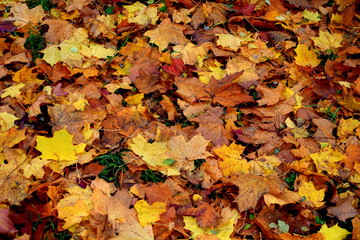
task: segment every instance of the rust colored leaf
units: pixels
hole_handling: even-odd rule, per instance
[[[205,90],[213,99],[214,102],[226,106],[234,106],[241,103],[250,102],[254,101],[253,98],[245,93],[243,88],[237,84],[232,82],[243,73],[238,73],[226,77],[220,80],[219,81],[212,77],[209,83],[206,85]]]

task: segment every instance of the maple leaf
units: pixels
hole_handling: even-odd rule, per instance
[[[347,230],[340,227],[336,224],[333,226],[329,228],[326,224],[323,224],[319,232],[322,233],[325,238],[325,240],[342,240],[346,238],[346,236],[350,234]]]
[[[167,147],[166,143],[160,142],[156,142],[150,143],[140,134],[133,138],[132,139],[132,143],[129,144],[131,150],[136,154],[142,158],[149,166],[154,167],[160,167],[160,169],[164,169],[164,166],[171,170],[171,167],[163,162],[165,160],[169,158],[167,154],[169,150],[168,145]],[[167,174],[173,173],[171,174],[178,174],[178,171],[173,170],[171,171]]]
[[[182,32],[186,27],[182,25],[176,24],[171,23],[170,19],[167,18],[161,22],[155,29],[145,32],[144,35],[150,37],[150,42],[156,44],[159,48],[160,52],[167,48],[170,43],[175,44],[185,44],[190,42],[184,35]]]
[[[15,126],[14,123],[15,120],[20,119],[18,118],[12,114],[10,114],[6,112],[1,112],[0,115],[0,132],[5,132],[14,126]]]
[[[53,20],[55,19],[46,19],[43,23],[43,24],[47,24],[49,27],[48,31],[44,34],[44,36],[47,42],[54,44],[58,44],[66,40],[71,38],[73,36],[73,32],[77,29],[71,24],[67,21],[59,19]],[[58,34],[61,33],[63,34]]]
[[[8,147],[9,148],[10,148],[17,144],[26,138],[25,134],[25,130],[26,129],[18,130],[14,127],[4,132],[1,132],[0,130],[0,152],[3,152],[4,148]]]
[[[311,182],[302,181],[300,186],[298,190],[298,194],[305,197],[307,201],[310,201],[310,204],[315,207],[319,207],[323,206],[324,202],[323,202],[325,194],[325,189],[316,190],[314,186],[313,182],[309,181]]]
[[[116,239],[123,240],[130,240],[128,239],[135,240],[154,240],[154,235],[152,225],[147,224],[149,225],[142,226],[136,218],[137,217],[133,217],[126,219],[126,221],[118,226],[116,228],[117,232],[117,236]]]
[[[171,137],[167,143],[170,150],[167,154],[170,158],[174,158],[177,162],[175,166],[179,165],[178,166],[184,169],[189,170],[193,170],[194,166],[193,161],[196,159],[204,159],[212,155],[206,151],[206,149],[210,141],[204,139],[201,135],[197,135],[193,137],[188,141],[185,140],[184,136],[180,135],[180,136]]]
[[[338,162],[346,158],[344,155],[337,150],[331,149],[331,146],[327,146],[316,153],[310,154],[311,159],[313,160],[315,164],[318,171],[319,172],[325,171],[332,175],[339,175],[339,166]]]
[[[334,33],[332,34],[329,32],[325,30],[326,31],[321,31],[320,29],[319,33],[319,37],[312,37],[310,38],[314,41],[314,45],[318,47],[319,49],[323,51],[328,49],[332,49],[333,50],[337,48],[341,47],[341,43],[343,38],[341,33]]]
[[[0,152],[0,186],[2,193],[0,196],[0,202],[5,201],[15,205],[19,205],[22,200],[28,196],[28,186],[30,183],[30,181],[24,178],[20,171],[21,168],[26,161],[26,153],[21,149],[14,149],[5,147],[2,155]]]
[[[314,51],[309,50],[307,45],[305,44],[299,44],[295,50],[295,51],[297,55],[295,58],[295,63],[298,65],[306,67],[316,67],[319,63],[320,65],[321,60],[317,58],[317,57]]]
[[[41,6],[37,6],[33,8],[29,9],[26,3],[23,3],[17,2],[12,5],[11,10],[11,11],[14,15],[14,17],[9,17],[5,19],[10,20],[15,20],[14,24],[20,27],[25,25],[29,23],[37,25],[35,24],[39,23],[46,15],[42,7]]]
[[[24,177],[29,178],[32,176],[34,176],[38,179],[40,179],[44,176],[45,172],[43,168],[43,167],[49,163],[49,161],[45,159],[42,159],[38,157],[33,159],[30,162],[22,167],[24,174],[23,172]]]
[[[75,230],[76,228],[76,224],[78,224],[84,219],[90,215],[90,211],[92,210],[94,206],[91,198],[92,192],[90,188],[88,187],[84,189],[78,186],[73,187],[67,188],[65,189],[70,193],[60,200],[56,206],[58,213],[58,217],[66,221],[62,228],[64,229]]]
[[[180,56],[184,63],[184,64],[193,65],[197,65],[201,67],[203,63],[202,63],[204,59],[206,59],[208,55],[208,52],[213,44],[208,42],[203,44],[199,46],[194,44],[190,42],[184,45],[177,45],[173,47],[174,52],[171,55],[175,57],[179,57]]]
[[[239,193],[235,200],[236,204],[237,202],[239,212],[242,212],[251,208],[255,208],[258,201],[264,194],[269,193],[277,193],[282,191],[285,187],[278,177],[272,176],[268,176],[264,177],[250,174],[239,174],[231,176],[233,177],[229,178],[222,178],[225,183],[229,182],[235,185],[239,188]]]
[[[336,217],[340,220],[344,222],[346,222],[347,219],[352,218],[358,215],[359,213],[359,211],[354,207],[353,203],[355,200],[356,199],[348,195],[348,197],[341,199],[340,199],[336,202],[336,206],[328,208],[328,213]]]
[[[250,166],[246,159],[243,159],[241,155],[245,148],[244,146],[238,145],[234,143],[231,143],[230,146],[223,145],[222,147],[214,149],[213,148],[214,153],[223,159],[223,161],[219,162],[219,165],[225,177],[229,176],[230,174],[239,172],[242,173],[249,173]]]
[[[337,135],[342,139],[344,139],[350,135],[354,134],[354,130],[360,126],[360,121],[357,120],[352,118],[348,118],[350,119],[340,119],[339,125],[337,129]]]
[[[138,218],[141,225],[143,226],[154,223],[159,220],[160,220],[160,215],[165,212],[166,212],[166,205],[168,205],[164,202],[154,202],[154,203],[150,205],[144,200],[139,200],[134,204],[134,208],[135,208],[138,214]]]
[[[221,217],[222,217],[217,227],[211,228],[203,228],[199,227],[198,223],[197,223],[195,218],[186,216],[183,217],[185,225],[185,228],[190,230],[193,234],[192,233],[192,238],[201,239],[212,239],[211,236],[215,236],[216,238],[215,239],[227,240],[231,240],[230,235],[232,234],[234,227],[234,225],[239,217],[239,213],[235,210],[232,210],[228,207],[222,209],[221,213]]]
[[[73,145],[72,140],[73,136],[65,129],[61,129],[63,130],[55,131],[53,137],[49,138],[42,136],[37,136],[36,139],[37,142],[36,149],[43,153],[39,156],[44,159],[52,160],[48,166],[56,172],[61,172],[64,167],[74,164],[78,159],[78,154],[83,153],[85,148],[86,144]]]
[[[279,166],[282,162],[278,157],[274,156],[262,156],[258,158],[249,162],[250,166],[250,171],[248,171],[252,174],[259,175],[270,175],[276,173],[275,167]]]
[[[243,82],[253,82],[260,78],[256,72],[256,63],[250,61],[244,57],[242,56],[237,56],[228,60],[225,71],[229,75],[235,74],[240,72],[244,72],[241,76],[237,77],[236,82],[242,83]]]
[[[19,83],[17,84],[13,84],[12,86],[5,89],[2,94],[1,97],[2,98],[9,97],[7,96],[15,97],[19,96],[21,93],[21,89],[25,87],[25,84],[23,83]]]
[[[198,200],[196,200],[196,207],[192,207],[183,209],[179,209],[177,212],[178,214],[186,216],[195,216],[196,218],[197,224],[202,228],[209,228],[214,227],[218,224],[220,219],[221,219],[219,214],[218,213],[209,203]]]
[[[150,24],[155,25],[159,17],[157,16],[158,12],[157,8],[153,6],[151,6],[147,7],[147,6],[139,2],[135,2],[134,4],[126,6],[124,6],[128,13],[128,21],[131,23],[136,23],[140,25],[146,25]]]
[[[225,48],[229,48],[231,50],[236,51],[244,44],[250,41],[254,41],[253,40],[250,33],[249,35],[243,34],[243,36],[235,36],[231,34],[216,34],[216,36],[218,36],[217,44]]]
[[[218,103],[224,106],[234,106],[241,103],[254,101],[252,97],[244,93],[244,89],[239,85],[232,82],[239,76],[243,73],[237,73],[224,78],[219,81],[212,78],[205,88],[205,91],[212,97],[214,102]]]
[[[17,232],[16,228],[15,228],[13,223],[10,218],[10,210],[6,208],[2,208],[4,209],[0,209],[0,232],[3,236],[4,235],[11,237],[15,237]]]

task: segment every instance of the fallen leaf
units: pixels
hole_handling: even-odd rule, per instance
[[[317,57],[314,51],[308,49],[308,46],[305,44],[299,44],[295,50],[297,56],[295,58],[295,63],[298,65],[306,67],[315,67],[320,64],[321,60],[317,58]]]
[[[194,166],[193,161],[197,159],[204,159],[211,154],[206,151],[206,147],[208,146],[209,142],[208,140],[204,139],[201,135],[197,135],[192,138],[188,141],[181,135],[175,137],[171,137],[167,144],[170,150],[167,154],[169,157],[174,159],[177,161],[175,165],[187,170],[193,170]]]
[[[23,3],[17,2],[12,5],[11,10],[14,16],[6,18],[6,20],[11,20],[9,21],[15,20],[14,24],[19,27],[21,27],[25,25],[30,23],[35,25],[41,21],[46,15],[44,12],[43,8],[41,6],[37,6],[33,8],[29,9],[26,3]]]
[[[171,23],[170,19],[167,18],[161,22],[155,29],[145,32],[144,35],[150,37],[150,42],[156,44],[159,48],[160,52],[167,48],[170,43],[177,45],[180,44],[185,44],[189,42],[191,42],[184,36],[183,31],[187,28],[184,26],[179,24],[175,24]]]
[[[233,82],[237,77],[241,75],[241,73],[237,73],[239,74],[234,74],[226,77],[218,81],[212,78],[205,88],[205,91],[212,97],[214,102],[220,104],[224,106],[234,106],[241,103],[250,102],[254,101],[252,97],[244,93],[244,89],[239,85]]]
[[[340,220],[344,222],[346,222],[347,219],[352,218],[353,218],[359,214],[359,211],[354,207],[353,202],[356,201],[355,198],[349,196],[343,199],[339,199],[336,203],[336,206],[328,208],[328,213],[336,217]]]
[[[333,50],[338,48],[341,47],[341,43],[343,38],[342,34],[338,33],[334,33],[332,34],[326,30],[324,31],[319,30],[319,37],[312,37],[310,38],[314,41],[314,45],[321,49],[320,50],[324,51],[329,49]]]
[[[83,153],[85,149],[86,144],[73,145],[72,140],[73,136],[66,131],[66,128],[59,131],[55,131],[53,137],[49,138],[42,136],[37,136],[36,140],[37,142],[36,149],[43,153],[39,156],[44,159],[51,160],[51,162],[48,166],[56,172],[61,172],[64,167],[71,165],[77,162],[78,158],[78,154]]]
[[[56,206],[58,213],[58,217],[65,220],[65,224],[61,227],[64,229],[69,229],[71,232],[71,229],[76,230],[76,224],[79,224],[83,220],[90,215],[90,212],[93,208],[93,203],[91,199],[92,192],[88,186],[86,189],[77,186],[65,189],[70,193],[63,198],[62,198]]]
[[[300,186],[298,190],[298,194],[301,196],[303,196],[307,199],[304,200],[310,202],[311,205],[317,208],[320,207],[322,207],[324,204],[323,199],[324,201],[325,193],[325,189],[316,190],[314,185],[313,182],[309,181],[311,182],[302,181]]]
[[[138,214],[138,218],[141,225],[144,226],[150,224],[152,224],[159,220],[160,220],[160,215],[165,212],[166,212],[166,206],[167,204],[163,202],[156,202],[150,205],[144,200],[139,200],[134,204],[134,208],[135,208]]]
[[[14,226],[14,225],[10,218],[10,211],[11,210],[3,208],[5,209],[0,209],[0,234],[10,237],[15,237],[15,236],[17,233],[18,232]]]
[[[309,155],[314,162],[319,173],[323,171],[325,171],[332,175],[339,175],[339,166],[338,162],[346,158],[342,153],[335,149],[333,149],[329,146],[322,149],[318,152]]]
[[[234,143],[231,143],[230,146],[223,145],[223,146],[219,148],[213,149],[214,153],[224,160],[219,162],[220,169],[222,170],[224,176],[226,177],[232,174],[233,173],[249,173],[250,165],[247,160],[242,158],[241,154],[242,154],[245,148],[244,146],[238,145]]]
[[[347,230],[340,227],[336,224],[333,226],[329,228],[326,224],[323,224],[319,232],[323,234],[325,238],[325,240],[341,240],[346,239],[344,238],[351,233],[347,231]]]

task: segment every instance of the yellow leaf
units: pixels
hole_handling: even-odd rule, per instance
[[[12,80],[18,83],[22,82],[23,83],[41,84],[43,83],[43,81],[38,79],[37,78],[37,73],[33,73],[31,68],[24,66],[24,67],[15,73]]]
[[[215,42],[219,45],[225,48],[227,48],[231,50],[236,51],[240,48],[241,45],[245,43],[253,40],[250,35],[239,36],[235,36],[231,34],[214,34],[219,37],[217,41]]]
[[[84,56],[89,57],[106,58],[112,56],[116,53],[116,49],[106,48],[104,46],[99,44],[91,43],[87,49],[82,49],[84,50],[79,53],[82,53]]]
[[[84,107],[89,104],[87,100],[83,98],[81,99],[80,99],[73,103],[74,107],[78,110],[82,111],[86,108]]]
[[[124,100],[130,105],[135,105],[142,104],[142,100],[144,97],[144,93],[138,93],[140,94],[131,95],[133,96],[129,96]]]
[[[278,166],[282,163],[277,156],[262,156],[250,162],[249,161],[250,169],[250,174],[261,175],[269,175],[277,172],[276,171],[274,168]]]
[[[161,52],[166,48],[167,48],[170,43],[177,45],[180,44],[185,44],[189,42],[191,42],[184,36],[183,31],[186,27],[182,25],[178,24],[175,24],[171,23],[170,19],[167,18],[161,22],[155,29],[151,30],[145,32],[144,35],[150,37],[150,42],[156,44],[159,48],[160,52]]]
[[[305,44],[299,44],[295,50],[295,51],[297,55],[295,58],[295,63],[298,65],[306,67],[316,67],[321,61],[322,60],[318,59],[314,51],[308,49],[308,46]]]
[[[355,119],[351,118],[349,119],[341,119],[337,130],[337,134],[341,139],[345,139],[347,136],[355,134],[354,130],[360,126],[360,121],[359,121]]]
[[[238,145],[234,143],[231,143],[230,146],[223,145],[222,147],[214,149],[215,154],[224,160],[219,162],[219,165],[224,175],[225,176],[229,176],[230,174],[239,172],[244,173],[249,173],[250,165],[247,161],[247,160],[242,158],[241,155],[245,148],[244,146]]]
[[[116,63],[111,64],[111,67],[117,71],[112,74],[114,75],[119,76],[126,75],[127,75],[131,72],[129,71],[132,66],[130,62],[126,60],[123,64],[122,68],[119,64],[120,63],[114,64]]]
[[[63,62],[72,67],[84,68],[91,63],[89,62],[84,62],[86,57],[91,58],[89,57],[106,58],[112,56],[116,53],[116,49],[106,48],[102,45],[94,43],[90,43],[87,30],[83,28],[77,28],[74,32],[72,37],[62,42],[61,44],[49,46],[40,52],[44,53],[43,59],[52,66],[58,62]]]
[[[237,56],[230,59],[228,61],[226,65],[226,73],[227,75],[231,75],[239,72],[243,72],[244,73],[235,80],[239,82],[253,81],[259,79],[259,77],[257,73],[256,72],[256,63],[253,62],[241,56]]]
[[[134,204],[134,208],[135,208],[138,214],[138,218],[141,225],[143,226],[154,223],[159,220],[160,220],[160,215],[165,212],[166,212],[166,203],[164,202],[155,202],[151,205],[150,205],[144,200],[139,200]]]
[[[33,159],[32,158],[31,162],[25,165],[24,164],[23,171],[24,172],[23,174],[25,178],[31,178],[29,177],[34,176],[38,179],[41,179],[45,173],[43,166],[44,166],[49,163],[49,161],[45,159],[42,159],[38,157]]]
[[[301,127],[297,127],[293,129],[292,128],[292,133],[293,133],[295,138],[305,138],[309,136],[309,131],[308,133],[307,129]]]
[[[350,234],[347,230],[340,227],[337,224],[329,228],[328,228],[326,224],[323,224],[319,232],[323,234],[325,238],[325,240],[342,240],[346,238],[346,236]]]
[[[310,154],[311,159],[313,160],[315,164],[318,171],[319,172],[325,171],[332,175],[336,175],[339,176],[338,169],[340,167],[338,163],[342,160],[346,158],[346,157],[337,150],[331,149],[331,146],[327,146],[316,153]]]
[[[1,96],[1,98],[4,98],[8,96],[15,97],[16,97],[21,94],[20,88],[21,89],[26,86],[25,85],[24,83],[18,83],[20,84],[13,85],[10,87],[6,88],[3,92]]]
[[[0,152],[2,152],[6,146],[10,148],[12,147],[26,138],[25,134],[26,128],[19,130],[14,127],[12,128],[5,132],[0,132]]]
[[[320,21],[321,19],[321,15],[317,12],[313,12],[309,11],[306,9],[305,9],[302,14],[304,18],[305,18],[311,21],[316,22]]]
[[[205,66],[197,72],[199,76],[199,78],[201,82],[206,84],[210,82],[211,77],[213,77],[217,80],[221,80],[225,75],[225,70],[221,68],[222,66],[223,65],[216,60],[214,61],[207,62]]]
[[[92,193],[91,189],[88,187],[84,189],[78,186],[70,187],[65,189],[70,193],[66,196],[60,200],[56,207],[58,214],[58,218],[65,220],[64,229],[68,229],[73,232],[76,228],[76,225],[84,219],[90,215],[90,212],[94,207],[93,203],[91,199]]]
[[[128,13],[128,22],[131,23],[135,23],[141,25],[145,25],[145,26],[149,24],[155,25],[159,17],[157,16],[158,10],[157,12],[157,7],[151,6],[147,7],[147,6],[139,2],[135,2],[134,4],[126,6],[124,6]]]
[[[200,227],[198,225],[195,218],[194,217],[184,216],[183,217],[184,220],[183,220],[185,224],[185,228],[189,230],[193,233],[192,236],[192,238],[195,238],[200,235],[204,233],[205,231],[205,229],[203,229]]]
[[[14,126],[15,126],[14,121],[18,119],[20,119],[12,114],[5,112],[1,112],[0,115],[0,132],[4,132],[8,130]]]
[[[326,30],[325,31],[321,31],[320,29],[319,36],[320,37],[311,37],[311,38],[314,42],[315,46],[319,47],[321,50],[334,49],[341,47],[341,43],[343,38],[341,33],[334,33],[332,34]]]
[[[48,166],[56,172],[60,172],[65,167],[75,163],[78,158],[77,154],[84,152],[86,144],[73,145],[72,142],[73,136],[68,133],[66,129],[63,129],[59,131],[55,131],[53,137],[49,138],[42,136],[37,136],[36,140],[37,142],[36,149],[40,151],[42,154],[40,157],[44,159],[53,160]]]
[[[191,237],[191,238],[195,238],[208,239],[213,236],[221,240],[231,240],[230,235],[233,233],[234,229],[234,225],[239,217],[239,215],[237,211],[236,210],[232,210],[228,207],[222,209],[221,214],[222,218],[220,221],[219,225],[215,228],[206,228],[204,229],[200,227],[197,223],[195,218],[193,217],[185,216],[183,217],[185,225],[185,228],[189,230],[193,233]]]
[[[137,137],[133,138],[132,139],[133,144],[129,144],[131,149],[134,153],[138,155],[149,165],[154,167],[157,166],[165,166],[167,165],[162,162],[169,157],[165,154],[169,150],[165,143],[159,142],[148,143],[146,139],[142,136],[141,135],[137,135]]]
[[[332,14],[331,17],[331,24],[341,24],[343,20],[343,15],[336,13],[334,14]]]
[[[325,189],[316,190],[313,183],[311,182],[307,182],[303,181],[300,186],[298,190],[298,193],[301,197],[302,196],[306,197],[306,200],[310,201],[313,205],[315,207],[320,207],[324,204],[323,201],[325,194]]]
[[[172,53],[172,57],[176,57],[180,56],[184,63],[188,65],[197,65],[197,63],[200,67],[202,66],[202,62],[207,56],[209,51],[212,44],[208,42],[199,46],[195,45],[192,43],[188,43],[185,45],[177,45],[173,47],[174,53]]]

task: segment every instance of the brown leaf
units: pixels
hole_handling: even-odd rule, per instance
[[[250,102],[254,101],[252,97],[244,93],[244,89],[239,85],[232,82],[243,73],[235,73],[237,74],[230,75],[218,81],[213,76],[210,81],[206,86],[205,90],[213,99],[214,102],[220,104],[224,106],[234,106],[241,103]]]
[[[193,103],[198,100],[199,101],[209,100],[210,96],[205,90],[204,91],[206,84],[202,83],[198,78],[186,78],[176,77],[175,80],[175,84],[178,88],[175,93],[184,100],[189,103]]]
[[[335,142],[335,138],[333,135],[333,129],[336,128],[336,125],[332,122],[330,120],[319,118],[320,119],[315,119],[311,120],[318,126],[318,129],[313,136],[315,140],[319,141],[320,142],[327,142],[331,144],[334,144]]]
[[[336,202],[336,206],[328,208],[328,213],[336,217],[340,220],[344,222],[349,218],[352,218],[358,215],[359,213],[359,211],[354,207],[353,202],[356,201],[354,197],[348,196],[347,198],[341,199]]]
[[[15,236],[17,232],[16,228],[15,228],[13,223],[9,217],[9,213],[10,213],[9,209],[0,209],[0,233],[3,237],[4,235],[10,238],[16,237]]]
[[[239,193],[235,200],[238,205],[239,213],[255,207],[258,201],[264,194],[269,193],[276,194],[282,191],[285,187],[278,177],[272,176],[268,176],[264,177],[250,174],[238,174],[229,178],[223,178],[224,183],[231,183],[236,185],[239,189]]]
[[[44,34],[44,36],[47,42],[54,44],[59,44],[65,40],[66,40],[72,37],[74,32],[76,28],[71,24],[67,21],[66,21],[59,19],[54,20],[52,19],[48,19],[43,22],[43,24],[47,24],[49,26],[49,30]]]
[[[178,24],[172,24],[170,20],[171,19],[167,18],[161,22],[155,29],[145,32],[144,35],[150,37],[150,42],[155,44],[158,45],[159,49],[161,52],[165,49],[167,48],[170,43],[177,45],[178,44],[185,44],[189,42],[189,41],[184,35],[182,31],[187,28],[186,26]]]
[[[215,227],[218,223],[220,219],[221,219],[219,214],[209,203],[198,200],[196,203],[199,206],[195,207],[192,207],[183,209],[179,209],[177,212],[178,214],[186,216],[195,216],[198,224],[201,228]]]
[[[263,85],[258,85],[256,88],[257,91],[261,93],[262,96],[260,100],[257,100],[259,106],[266,105],[273,105],[284,99],[284,93],[285,87],[284,85],[280,83],[278,87],[277,85],[277,88],[269,88]]]
[[[57,131],[66,128],[68,132],[74,135],[73,143],[78,144],[84,141],[84,136],[79,130],[84,127],[85,123],[91,124],[104,119],[105,117],[105,111],[98,109],[89,109],[85,111],[76,110],[73,105],[61,105],[59,104],[48,108],[49,113],[52,123],[53,127],[53,131]]]

